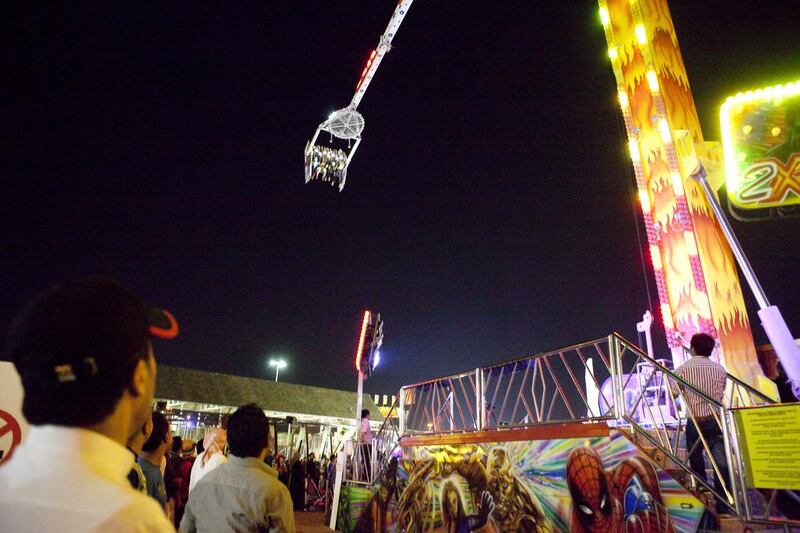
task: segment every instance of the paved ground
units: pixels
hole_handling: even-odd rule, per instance
[[[331,531],[324,522],[324,513],[320,512],[305,512],[299,511],[295,513],[295,520],[296,528],[298,533],[330,533]]]

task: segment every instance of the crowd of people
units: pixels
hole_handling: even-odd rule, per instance
[[[269,449],[269,424],[263,410],[255,404],[241,406],[227,418],[226,428],[210,431],[199,445],[173,436],[165,414],[152,411],[157,366],[151,338],[171,339],[178,334],[177,322],[168,312],[148,306],[121,284],[108,278],[90,277],[55,287],[33,299],[13,322],[7,350],[20,376],[24,392],[22,411],[32,428],[0,470],[0,533],[45,532],[156,532],[235,531],[295,532],[293,502],[286,484],[279,481],[279,471],[265,462]],[[304,466],[315,473],[313,457]]]

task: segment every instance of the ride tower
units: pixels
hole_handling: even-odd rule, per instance
[[[693,334],[704,332],[718,339],[717,355],[730,374],[761,390],[772,393],[774,386],[763,374],[759,364],[734,258],[701,186],[692,177],[698,162],[703,163],[715,191],[722,180],[720,146],[704,140],[674,28],[666,0],[599,0],[600,14],[608,45],[608,53],[616,79],[619,104],[624,118],[628,141],[660,304],[660,313],[675,367],[685,361],[685,348]]]

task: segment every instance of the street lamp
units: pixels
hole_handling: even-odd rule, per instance
[[[269,359],[269,366],[276,368],[275,382],[278,382],[278,378],[280,369],[285,368],[287,364],[285,360],[280,359],[274,360],[276,359]]]

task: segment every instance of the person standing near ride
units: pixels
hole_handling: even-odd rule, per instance
[[[373,435],[370,424],[370,413],[368,409],[363,409],[361,413],[360,430],[360,439],[359,443],[361,452],[361,459],[364,470],[365,479],[369,481],[371,476],[371,456]]]
[[[148,417],[145,425],[128,440],[127,447],[134,454],[134,459],[132,467],[128,475],[128,479],[132,487],[147,495],[147,491],[146,478],[138,462],[144,443],[149,439],[153,429],[152,417]]]
[[[702,444],[696,446],[701,434],[708,444],[709,451],[724,480],[729,480],[724,441],[720,425],[713,413],[714,407],[694,392],[687,390],[678,383],[673,383],[673,390],[675,394],[681,393],[689,416],[686,426],[686,452],[692,451],[688,458],[691,469],[699,479],[706,481],[706,469]],[[692,337],[690,343],[692,357],[675,370],[675,374],[684,380],[690,385],[717,402],[722,403],[727,377],[725,367],[710,359],[715,346],[715,339],[708,334],[700,333]],[[719,494],[724,495],[725,491],[720,479],[714,471],[714,486]],[[721,513],[728,509],[718,501],[715,508]]]
[[[161,465],[167,450],[171,443],[171,432],[168,421],[163,413],[152,412],[153,428],[150,436],[143,446],[139,459],[139,463],[146,480],[147,494],[157,500],[167,512],[167,493],[165,481],[161,469]]]
[[[207,433],[203,441],[203,452],[197,456],[192,467],[189,485],[189,492],[191,492],[199,481],[203,477],[217,467],[227,462],[227,458],[224,454],[224,449],[227,442],[227,438],[226,431],[222,429],[213,429]]]
[[[290,468],[289,483],[289,488],[294,510],[303,510],[305,507],[305,470],[303,462],[300,457],[300,452],[297,451],[293,454]]]

